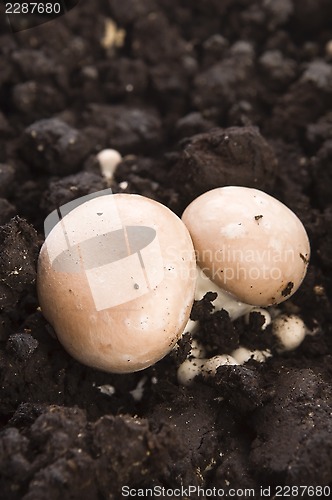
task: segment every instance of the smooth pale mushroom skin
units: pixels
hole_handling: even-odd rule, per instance
[[[305,276],[310,256],[310,244],[303,224],[291,210],[279,201],[264,192],[255,189],[235,186],[230,186],[211,190],[201,195],[190,204],[183,213],[182,219],[188,228],[193,241],[199,266],[208,277],[220,287],[244,303],[259,306],[267,306],[279,303],[289,298],[299,287]]]
[[[118,151],[113,149],[104,149],[99,152],[96,157],[99,163],[101,172],[104,177],[110,182],[112,181],[115,172],[117,167],[122,160],[122,157]]]
[[[231,354],[231,355],[237,362],[237,363],[241,365],[244,364],[251,359],[253,359],[258,362],[261,363],[265,362],[268,358],[272,357],[271,351],[267,349],[268,350],[252,350],[252,351],[242,346],[241,346],[234,350]]]
[[[208,377],[212,377],[216,375],[217,369],[221,366],[227,366],[238,365],[238,362],[231,355],[225,354],[223,355],[217,355],[207,359],[202,367],[202,372],[203,376]]]
[[[200,359],[194,358],[192,359],[186,359],[179,367],[177,372],[177,376],[179,384],[186,386],[188,386],[192,384],[196,376],[200,375],[203,367],[207,359]]]
[[[286,351],[290,351],[296,349],[303,341],[305,337],[307,332],[306,325],[300,317],[293,314],[289,315],[285,314],[282,314],[275,319],[272,324],[273,328],[272,330],[274,335],[279,341],[279,346],[278,350],[281,352]]]
[[[86,365],[110,372],[123,373],[141,370],[161,359],[170,351],[181,335],[188,320],[193,302],[196,277],[196,266],[194,250],[188,230],[179,218],[165,206],[139,195],[115,194],[95,198],[84,203],[67,214],[50,232],[41,250],[38,263],[37,287],[42,313],[53,327],[59,340],[72,356]]]

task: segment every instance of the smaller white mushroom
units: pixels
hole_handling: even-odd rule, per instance
[[[256,361],[261,363],[266,361],[266,359],[272,356],[271,352],[268,350],[261,351],[259,350],[254,350],[252,351],[244,347],[240,347],[238,348],[232,352],[232,357],[241,365],[245,363],[251,359],[253,359]]]
[[[306,328],[305,324],[302,319],[298,316],[294,315],[288,315],[282,314],[275,319],[272,324],[273,329],[273,333],[277,338],[280,344],[279,352],[290,351],[295,349],[301,344],[305,337],[306,333]]]
[[[119,152],[113,149],[104,149],[97,154],[97,159],[99,163],[102,175],[103,175],[109,183],[112,180],[116,169],[119,164],[122,160],[122,157]]]
[[[217,370],[220,366],[229,365],[238,365],[238,363],[232,356],[228,355],[217,355],[205,361],[202,368],[202,374],[206,377],[213,376],[215,375]]]
[[[128,183],[127,181],[123,181],[119,183],[119,186],[123,191],[127,189],[128,187]]]
[[[204,359],[199,359],[193,358],[195,359],[188,359],[183,362],[179,367],[177,372],[177,376],[179,384],[186,386],[191,385],[195,377],[201,373],[204,364],[206,360]]]

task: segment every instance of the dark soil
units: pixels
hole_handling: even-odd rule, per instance
[[[12,34],[0,8],[0,419],[0,496],[2,500],[119,499],[124,484],[132,488],[198,486],[209,488],[254,488],[258,499],[260,486],[271,486],[271,499],[276,485],[328,485],[332,483],[332,308],[332,54],[326,43],[332,40],[332,2],[328,0],[203,0],[82,0],[69,13],[42,26]],[[57,206],[84,195],[107,187],[96,162],[96,153],[107,146],[118,149],[124,157],[111,188],[116,192],[138,193],[160,201],[180,215],[186,205],[205,190],[229,184],[257,187],[277,197],[297,213],[308,231],[312,246],[312,259],[302,288],[281,307],[284,312],[296,312],[316,334],[308,337],[297,350],[278,355],[269,329],[262,340],[260,314],[253,315],[247,326],[242,319],[232,323],[224,311],[213,313],[213,294],[195,306],[192,317],[201,319],[201,338],[207,342],[210,355],[228,353],[240,344],[252,348],[272,348],[274,356],[261,365],[253,361],[238,367],[221,367],[213,379],[199,379],[189,389],[177,385],[176,368],[188,349],[189,336],[184,337],[179,350],[145,371],[124,376],[102,373],[79,364],[64,352],[39,310],[35,284],[38,251],[43,241],[43,219]],[[114,46],[104,44],[105,22],[112,20],[123,33]],[[139,399],[133,391],[143,383],[143,398]]]

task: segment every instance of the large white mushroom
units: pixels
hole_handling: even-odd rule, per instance
[[[181,335],[188,320],[194,298],[194,291],[196,279],[196,264],[193,246],[187,229],[180,219],[166,207],[150,199],[137,195],[121,194],[96,196],[66,213],[66,207],[61,207],[63,217],[50,231],[41,250],[38,263],[38,293],[42,312],[53,327],[59,340],[70,354],[83,363],[102,370],[121,373],[140,370],[151,365],[163,357],[170,351]]]

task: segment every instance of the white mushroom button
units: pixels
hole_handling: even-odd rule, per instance
[[[266,306],[279,303],[289,298],[299,287],[306,273],[310,254],[310,245],[304,226],[295,214],[282,203],[269,195],[258,190],[244,187],[231,186],[215,189],[205,193],[193,201],[185,210],[182,218],[189,230],[193,241],[199,265],[206,275],[220,287],[244,303],[261,306]]]
[[[234,365],[238,365],[238,362],[232,356],[228,355],[217,355],[209,359],[207,359],[202,367],[202,374],[207,377],[215,375],[218,368],[221,366],[228,365],[226,366]]]
[[[186,386],[188,386],[192,384],[196,376],[201,375],[202,368],[206,360],[193,358],[194,359],[188,359],[183,362],[179,367],[177,372],[177,376],[179,384]]]
[[[72,356],[83,363],[102,370],[121,373],[136,371],[146,368],[165,356],[172,348],[181,335],[188,320],[194,298],[196,275],[195,255],[189,233],[180,219],[166,207],[157,202],[138,195],[120,194],[108,194],[90,199],[68,212],[66,205],[59,209],[62,217],[49,233],[41,250],[38,263],[38,293],[42,312],[53,327],[59,340]]]
[[[272,329],[273,333],[277,338],[279,342],[280,347],[279,351],[290,351],[295,349],[301,344],[304,339],[306,335],[307,330],[304,322],[299,316],[282,314],[274,319],[272,323]]]
[[[250,350],[244,347],[240,347],[238,348],[232,352],[232,357],[241,365],[252,359],[258,362],[262,363],[266,361],[266,359],[272,356],[271,352],[268,350],[262,350],[264,351],[256,350]]]
[[[101,172],[104,177],[110,182],[113,178],[116,169],[119,164],[122,160],[122,156],[117,150],[111,149],[105,149],[100,151],[97,155],[97,159],[99,163]]]

